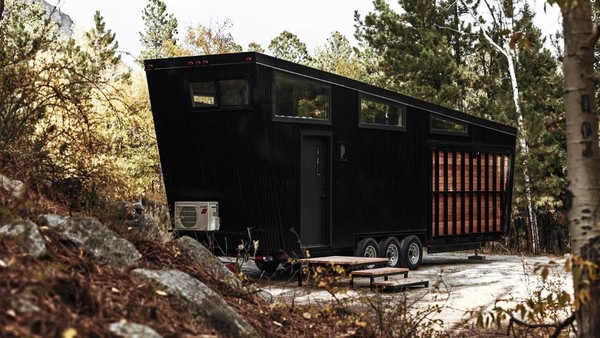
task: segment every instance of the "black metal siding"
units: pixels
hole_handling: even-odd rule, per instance
[[[331,139],[330,204],[331,248],[349,252],[360,236],[380,236],[415,233],[427,241],[432,238],[432,170],[431,147],[482,148],[501,147],[514,157],[515,135],[514,129],[331,74],[253,53],[146,61],[149,88],[168,200],[171,208],[176,200],[214,200],[219,202],[221,225],[218,238],[222,247],[226,236],[229,249],[236,247],[250,228],[254,239],[260,239],[260,249],[265,253],[285,251],[293,255],[302,255],[295,232],[300,235],[300,154],[302,133],[322,133]],[[321,81],[331,87],[331,123],[323,124],[273,120],[273,78],[276,71],[308,76],[314,81]],[[189,80],[248,77],[252,88],[252,108],[248,110],[212,111],[189,111],[186,84]],[[359,93],[384,97],[407,105],[405,130],[388,130],[359,127]],[[468,124],[468,135],[443,135],[430,133],[429,126],[431,112],[458,119]],[[204,59],[208,60],[208,66],[186,67],[186,63]],[[340,161],[339,146],[343,143],[346,147],[346,161]],[[475,239],[484,241],[497,238],[484,236]],[[508,189],[509,197],[512,190],[512,175]],[[510,197],[504,212],[508,215],[510,203]],[[238,62],[244,58],[252,58],[251,62]]]

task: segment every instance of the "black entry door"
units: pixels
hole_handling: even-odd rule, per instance
[[[325,245],[329,244],[328,238],[329,200],[329,166],[330,162],[329,151],[329,136],[303,135],[302,142],[301,173],[301,240],[303,245]]]

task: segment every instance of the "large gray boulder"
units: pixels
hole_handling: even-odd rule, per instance
[[[55,231],[63,238],[82,248],[94,258],[101,263],[117,268],[133,267],[141,257],[134,245],[121,237],[94,218],[86,217],[66,217],[48,214],[50,215],[42,215],[38,217],[38,225],[47,226]]]
[[[255,337],[259,335],[250,324],[249,324],[224,301],[222,297],[200,281],[185,273],[177,270],[160,270],[136,269],[132,272],[139,276],[153,281],[156,283],[169,294],[174,295],[178,297],[188,304],[193,314],[204,318],[213,325],[222,330],[223,335],[235,337]]]
[[[241,280],[235,276],[235,274],[231,271],[207,248],[204,245],[188,236],[183,236],[176,241],[181,250],[189,255],[193,259],[198,262],[211,274],[220,280],[225,282],[236,288],[241,288],[242,286]]]
[[[28,220],[16,220],[8,224],[0,226],[0,236],[6,236],[17,239],[17,243],[19,246],[19,252],[31,254],[36,257],[41,257],[47,254],[45,242],[38,229],[36,224]]]
[[[201,243],[187,236],[183,236],[176,241],[181,250],[189,255],[194,260],[201,264],[207,271],[219,280],[226,283],[234,289],[241,293],[247,294],[254,293],[264,300],[270,302],[274,301],[274,297],[268,292],[264,290],[257,290],[254,286],[250,286],[248,290],[243,290],[244,286],[240,278],[231,271],[205,246]]]

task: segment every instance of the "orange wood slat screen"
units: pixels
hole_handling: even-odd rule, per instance
[[[509,156],[496,153],[491,153],[445,150],[432,151],[432,232],[434,236],[457,235],[463,234],[502,231],[502,208],[507,186],[510,160]]]

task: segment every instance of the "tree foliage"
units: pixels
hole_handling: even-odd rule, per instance
[[[177,44],[176,38],[178,25],[177,19],[171,14],[167,13],[166,8],[166,4],[160,0],[149,0],[147,5],[142,12],[142,18],[145,24],[144,33],[140,33],[140,40],[145,49],[144,49],[139,57],[140,60],[158,58],[169,56],[164,47]]]
[[[106,26],[100,12],[94,15],[95,26],[78,41],[60,35],[51,21],[45,20],[42,9],[36,5],[25,5],[23,0],[6,0],[6,7],[0,22],[0,164],[16,173],[21,166],[29,168],[26,176],[34,177],[37,185],[48,187],[66,185],[93,195],[110,197],[146,194],[150,191],[160,191],[160,173],[148,100],[142,75],[130,71],[119,59],[117,36]],[[293,33],[286,30],[271,40],[268,51],[275,56],[367,82],[513,126],[516,120],[509,77],[503,57],[482,35],[475,22],[466,15],[468,5],[477,8],[477,2],[402,0],[397,3],[403,11],[397,12],[383,0],[376,0],[370,14],[355,16],[357,46],[352,46],[346,37],[336,31],[310,55],[306,45]],[[560,74],[557,70],[557,58],[547,50],[539,29],[533,25],[533,12],[521,2],[503,3],[503,9],[511,18],[512,26],[504,26],[492,16],[481,16],[477,19],[485,24],[494,42],[509,40],[513,49],[528,146],[531,150],[527,158],[533,184],[532,193],[537,211],[542,217],[543,247],[560,249],[565,243],[566,229],[564,225],[566,139],[561,106]],[[234,52],[242,51],[230,32],[233,24],[230,20],[194,24],[187,27],[181,41],[177,40],[177,21],[161,0],[150,0],[142,15],[146,25],[140,36],[145,48],[139,59],[169,56]],[[517,158],[514,217],[519,221],[524,216],[525,200],[524,180],[519,167],[523,153]],[[265,52],[260,45],[251,42],[247,50]],[[521,234],[518,221],[512,234]],[[489,1],[488,7],[499,5]]]
[[[398,2],[403,11],[400,15],[383,0],[375,0],[374,10],[361,19],[360,14],[355,16],[357,38],[365,43],[381,56],[373,69],[369,69],[370,73],[380,73],[385,77],[385,87],[419,98],[453,108],[461,108],[461,97],[458,82],[463,59],[462,48],[451,46],[451,41],[465,41],[454,38],[455,30],[445,28],[450,25],[449,20],[453,17],[452,7],[447,4],[417,0],[402,0]]]
[[[194,26],[191,25],[186,28],[186,32],[184,40],[184,48],[188,49],[190,55],[203,55],[229,53],[238,52],[242,52],[242,47],[235,42],[230,30],[234,24],[228,19],[222,22],[212,21],[207,25],[198,24]]]
[[[140,109],[148,99],[130,94],[134,84],[131,80],[129,70],[121,63],[115,34],[105,26],[102,16],[96,11],[94,28],[85,33],[82,40],[75,40],[61,35],[52,21],[47,19],[43,9],[36,3],[27,3],[21,0],[10,0],[0,23],[1,54],[0,65],[0,171],[27,181],[33,189],[48,191],[64,199],[74,208],[97,206],[106,201],[143,195],[151,186],[142,182],[158,177],[156,165],[148,165],[147,159],[155,161],[157,157],[148,109]],[[145,154],[146,162],[131,155],[135,149]]]
[[[306,44],[301,41],[298,36],[286,30],[285,30],[272,40],[268,48],[273,56],[297,63],[304,64],[309,62],[310,58]]]
[[[466,1],[430,2],[419,0],[398,0],[402,12],[397,12],[384,0],[376,0],[373,11],[363,16],[355,14],[356,35],[362,46],[360,58],[367,68],[366,81],[428,101],[517,127],[520,110],[523,120],[521,135],[525,135],[525,144],[529,153],[519,150],[515,162],[515,225],[523,224],[519,219],[526,219],[528,202],[527,186],[529,188],[534,215],[542,214],[544,235],[552,232],[553,236],[544,236],[543,248],[566,248],[566,228],[564,222],[565,155],[566,148],[560,85],[562,78],[558,70],[558,60],[545,47],[541,32],[533,23],[534,14],[525,2],[501,2],[487,1],[483,3]],[[495,48],[506,43],[512,56],[510,61],[514,67],[516,76],[512,84],[504,48]],[[517,226],[512,233],[528,238],[525,231]],[[488,15],[466,15],[483,8],[487,9]],[[514,97],[514,83],[518,84],[518,97]],[[515,238],[510,244],[519,246],[519,239]],[[538,86],[540,80],[548,86]]]
[[[360,62],[357,54],[352,47],[349,40],[339,32],[336,31],[328,38],[324,46],[316,49],[314,55],[311,59],[310,66],[323,70],[354,79],[361,79],[365,77],[366,73],[364,68]]]

